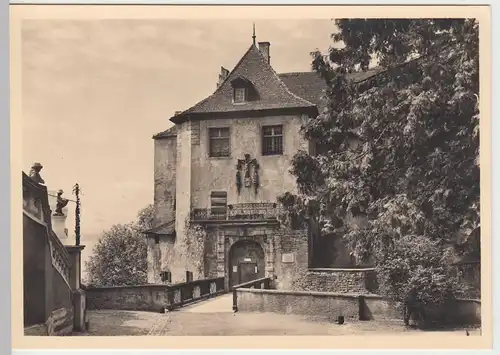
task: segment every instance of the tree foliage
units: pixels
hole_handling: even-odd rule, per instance
[[[152,204],[139,211],[136,222],[127,224],[120,224],[112,226],[110,230],[105,231],[94,248],[91,256],[86,264],[87,273],[90,285],[101,286],[138,285],[147,283],[147,246],[146,239],[143,233],[144,231],[153,227],[155,210]]]
[[[462,243],[462,239],[468,240],[479,235],[479,70],[478,23],[473,19],[368,19],[336,20],[338,31],[331,36],[335,44],[326,55],[314,51],[312,67],[327,81],[326,108],[316,119],[311,120],[302,127],[305,137],[316,142],[316,155],[300,152],[292,159],[291,173],[297,178],[299,195],[285,194],[279,198],[288,214],[296,217],[314,217],[320,222],[322,234],[343,235],[358,259],[372,256],[381,279],[380,291],[398,301],[438,302],[457,290],[455,280],[451,275],[451,254],[478,252],[472,243]],[[362,216],[368,222],[359,226],[348,226],[342,222],[347,215]],[[351,79],[356,72],[366,72],[365,79],[355,82]],[[375,60],[379,66],[374,70],[369,64]],[[449,250],[448,245],[455,245],[455,250]]]

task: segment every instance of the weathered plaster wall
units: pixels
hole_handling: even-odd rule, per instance
[[[146,238],[147,246],[147,281],[149,284],[160,283],[160,253],[159,246],[155,243],[155,239],[151,237]]]
[[[175,218],[174,208],[174,204],[176,188],[177,150],[177,141],[176,137],[167,137],[154,140],[154,204],[156,208],[155,223],[157,225],[171,221]]]
[[[155,284],[162,283],[160,272],[165,271],[171,272],[171,280],[174,284],[186,281],[186,271],[192,272],[195,280],[210,277],[206,275],[214,275],[213,269],[208,269],[204,266],[211,264],[212,256],[215,252],[215,241],[212,242],[210,238],[190,227],[184,227],[182,236],[177,233],[175,238],[171,236],[160,236],[158,245],[153,238],[148,238],[148,283]]]
[[[275,202],[277,196],[286,191],[296,191],[295,179],[289,172],[291,158],[300,149],[308,150],[309,146],[306,140],[299,133],[301,122],[300,116],[277,116],[273,117],[228,119],[207,120],[199,122],[199,145],[193,146],[192,167],[192,186],[192,195],[191,199],[193,208],[210,208],[210,191],[228,191],[228,204],[256,202]],[[256,196],[253,188],[242,187],[241,194],[237,194],[235,180],[237,159],[243,159],[245,154],[250,154],[251,158],[256,158],[260,166],[260,188]],[[262,148],[261,133],[263,125],[276,125],[283,124],[284,139],[284,150],[283,155],[267,156],[262,156]],[[208,130],[212,127],[230,127],[230,138],[231,156],[219,158],[209,157],[209,143]]]
[[[165,271],[169,271],[173,272],[175,268],[175,239],[171,236],[159,236],[159,243],[155,243],[155,238],[151,237],[147,238],[147,243],[148,279],[148,283],[155,284],[162,283],[160,272]],[[178,271],[176,275],[183,273]]]
[[[185,271],[192,269],[188,266],[189,261],[187,257],[186,244],[188,234],[186,222],[188,219],[191,208],[191,183],[192,179],[191,162],[192,157],[191,146],[191,135],[192,133],[190,121],[177,126],[177,137],[176,142],[177,146],[176,151],[177,155],[176,160],[176,176],[180,177],[176,181],[176,201],[175,222],[176,238],[173,247],[168,243],[163,243],[163,250],[161,266],[169,270],[172,274],[172,283],[181,282],[185,280]]]

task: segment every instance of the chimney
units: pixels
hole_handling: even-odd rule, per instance
[[[219,80],[217,86],[218,87],[223,83],[225,79],[229,76],[230,72],[225,68],[221,66],[221,73],[219,75]]]
[[[267,60],[270,65],[270,42],[259,42],[258,45],[259,45],[259,49],[262,54]]]
[[[174,116],[176,116],[183,112],[184,111],[175,111]]]

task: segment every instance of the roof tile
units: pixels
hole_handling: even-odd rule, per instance
[[[289,90],[272,68],[256,46],[252,45],[226,79],[216,90],[212,95],[174,117],[182,116],[187,114],[217,112],[231,112],[251,110],[259,110],[283,108],[297,108],[314,107],[315,104],[298,96]],[[240,104],[233,104],[232,99],[232,90],[231,81],[238,77],[243,77],[247,79],[252,83],[259,95],[259,99]]]

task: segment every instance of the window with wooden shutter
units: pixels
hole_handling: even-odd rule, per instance
[[[230,139],[229,130],[228,126],[223,128],[209,128],[209,153],[210,157],[230,157]]]
[[[216,191],[211,193],[211,215],[214,216],[224,217],[227,213],[227,192],[220,191]]]
[[[165,283],[166,282],[171,283],[171,272],[167,271],[163,271],[160,273],[161,281]]]

